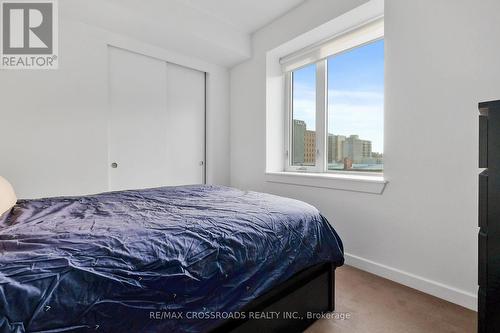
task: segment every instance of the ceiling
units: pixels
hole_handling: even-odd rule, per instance
[[[233,26],[242,32],[248,33],[252,33],[271,22],[282,15],[306,0],[214,0],[178,0],[186,3],[194,7],[205,11],[214,17]]]
[[[173,51],[227,67],[231,67],[251,57],[251,34],[305,1],[306,0],[68,0],[60,2],[60,10],[62,17],[70,17],[114,32],[123,34]]]

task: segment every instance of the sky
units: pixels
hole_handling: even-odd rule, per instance
[[[362,139],[372,141],[372,151],[383,153],[383,114],[384,92],[384,41],[380,40],[328,58],[328,127],[329,133],[348,136],[356,133]],[[294,72],[294,87],[293,91],[294,119],[300,119],[306,122],[307,129],[315,130],[315,66],[314,64],[298,70]]]

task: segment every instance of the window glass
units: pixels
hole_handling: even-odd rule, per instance
[[[328,112],[327,135],[327,160],[328,170],[383,171],[383,121],[384,99],[384,40],[378,40],[333,56],[329,57],[327,61]]]
[[[292,135],[291,150],[291,164],[297,166],[314,166],[316,163],[316,133],[315,129],[316,125],[316,65],[312,64],[292,72],[292,114],[291,131]]]

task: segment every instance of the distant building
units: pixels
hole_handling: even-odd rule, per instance
[[[293,142],[292,163],[296,165],[314,165],[316,160],[316,132],[311,130],[307,130],[305,121],[300,120],[293,120]]]
[[[328,134],[327,148],[328,150],[328,163],[331,164],[343,165],[344,169],[351,169],[353,164],[383,164],[383,154],[372,152],[372,141],[360,139],[358,135],[345,136],[341,135]],[[312,130],[308,130],[304,121],[300,120],[293,120],[293,129],[292,164],[297,165],[314,165],[316,161],[316,132]]]
[[[305,158],[305,147],[304,142],[305,144],[306,123],[301,120],[293,120],[293,131],[292,135],[293,139],[292,152],[292,165],[300,164],[298,165],[304,164]]]
[[[350,135],[343,143],[343,155],[351,160],[353,164],[367,163],[371,160],[372,156],[372,146],[371,141],[367,140],[361,140],[358,135]]]
[[[331,163],[342,162],[344,157],[343,144],[346,138],[346,136],[329,134],[328,137],[328,163]]]
[[[304,160],[304,164],[309,165],[315,165],[316,157],[316,131],[307,130],[305,131],[305,135]]]
[[[375,164],[383,164],[383,154],[381,153],[372,152],[372,158]]]
[[[353,165],[352,160],[347,157],[345,159],[344,157],[343,164],[343,169],[346,170],[352,169]]]

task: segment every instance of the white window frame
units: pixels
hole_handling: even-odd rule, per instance
[[[370,32],[368,38],[359,43],[350,45],[349,47],[330,54],[322,54],[322,59],[310,62],[304,62],[303,58],[309,54],[313,53],[313,60],[315,54],[320,53],[322,45],[327,45],[333,43],[329,40],[318,45],[314,45],[298,52],[298,56],[293,54],[284,58],[300,58],[288,62],[295,62],[300,64],[300,66],[291,67],[286,64],[282,65],[284,71],[285,85],[285,124],[284,128],[285,136],[285,160],[284,171],[289,172],[320,173],[331,174],[368,175],[383,175],[383,171],[335,170],[328,170],[327,123],[328,125],[328,58],[330,57],[376,41],[384,39],[384,35],[379,32]],[[316,63],[316,162],[314,166],[302,165],[293,165],[292,161],[293,151],[293,132],[292,128],[293,124],[293,72],[301,68],[311,65]],[[355,28],[338,36],[333,37],[332,39],[345,39],[345,36],[349,37],[351,30],[355,32],[360,30],[374,22],[381,21],[383,27],[383,16],[377,19]]]

